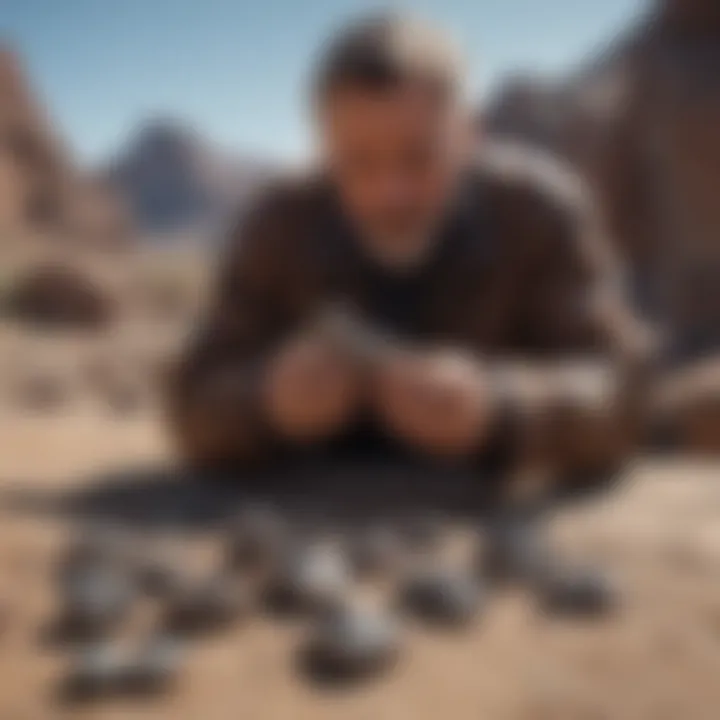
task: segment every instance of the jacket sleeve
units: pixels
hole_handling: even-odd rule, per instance
[[[274,439],[264,420],[260,395],[261,383],[267,356],[290,321],[289,303],[283,291],[285,266],[277,245],[282,235],[288,231],[284,208],[273,198],[269,196],[262,199],[233,231],[216,280],[214,296],[179,362],[172,372],[167,394],[167,408],[171,429],[180,452],[186,461],[203,466],[250,464],[266,456],[274,446]]]
[[[523,299],[519,326],[521,356],[498,362],[494,370],[505,419],[519,463],[549,467],[553,472],[577,477],[615,470],[636,448],[643,425],[643,411],[653,356],[653,340],[647,328],[637,320],[624,299],[622,272],[605,238],[594,205],[578,183],[560,192],[542,193],[527,201],[527,219],[532,229],[532,247],[524,267]]]

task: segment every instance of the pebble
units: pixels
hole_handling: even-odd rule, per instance
[[[315,679],[324,680],[343,680],[365,678],[388,670],[399,657],[401,642],[399,625],[393,617],[379,610],[345,605],[319,618],[302,650],[305,671]]]
[[[231,524],[227,552],[227,559],[229,567],[235,570],[250,571],[266,568],[275,563],[288,542],[289,530],[281,515],[271,508],[259,505],[253,505],[245,508],[235,516]]]
[[[487,580],[497,582],[509,582],[530,580],[538,573],[542,572],[548,563],[548,550],[544,540],[535,523],[517,518],[499,518],[490,523],[485,536],[485,541],[481,549],[478,560],[478,571],[480,576]]]
[[[247,615],[251,604],[251,597],[248,585],[234,579],[221,576],[205,581],[197,582],[188,581],[171,592],[167,599],[166,625],[174,633],[193,634],[217,630],[228,627]]]
[[[371,527],[363,530],[350,538],[347,544],[347,550],[349,561],[357,577],[364,577],[373,576],[393,571],[401,565],[403,556],[402,544],[396,533],[387,528],[377,527]]]
[[[134,597],[133,588],[124,575],[110,568],[82,568],[76,572],[65,576],[62,588],[63,592],[63,611],[61,622],[63,630],[72,637],[97,637],[109,632],[123,620],[129,611]]]
[[[129,652],[119,646],[105,642],[86,647],[75,659],[63,687],[65,699],[79,701],[125,695],[150,695],[167,691],[178,673],[183,655],[181,644],[175,639],[165,636],[152,637],[137,652]]]
[[[284,614],[297,614],[305,612],[322,612],[337,605],[348,592],[353,577],[348,560],[338,548],[317,544],[311,544],[303,547],[292,548],[281,562],[277,571],[270,580],[265,591],[265,607],[272,612]]]
[[[608,580],[603,574],[586,570],[556,569],[548,572],[547,576],[539,579],[537,590],[541,609],[544,613],[552,615],[594,617],[606,615],[614,609],[617,603],[617,593]]]
[[[483,590],[479,582],[469,574],[440,568],[416,571],[407,578],[401,588],[400,595],[400,607],[410,614],[433,624],[452,625],[462,626],[468,624],[481,609],[483,601]]]

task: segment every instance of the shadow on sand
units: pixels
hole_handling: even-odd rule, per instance
[[[434,463],[406,455],[380,453],[376,455],[351,453],[331,455],[321,454],[285,460],[264,471],[242,472],[193,472],[175,467],[137,467],[123,468],[95,477],[69,489],[34,489],[6,487],[0,494],[0,513],[43,514],[124,525],[143,530],[204,530],[225,522],[246,502],[269,503],[285,513],[296,513],[324,522],[346,522],[362,518],[385,519],[427,514],[461,520],[480,520],[497,507],[497,496],[505,475],[496,464],[479,468]],[[573,490],[546,499],[545,508],[594,496],[608,490],[622,474],[613,472],[573,483]]]
[[[377,518],[432,513],[466,518],[483,514],[489,504],[489,479],[464,468],[436,466],[408,461],[366,460],[341,461],[316,459],[262,472],[246,473],[190,472],[170,467],[126,468],[95,477],[68,490],[9,488],[0,493],[0,512],[62,516],[84,520],[105,522],[148,530],[207,530],[229,518],[246,502],[270,503],[284,511],[340,522],[371,516]]]

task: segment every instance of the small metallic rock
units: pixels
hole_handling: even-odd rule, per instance
[[[77,700],[86,700],[113,695],[120,692],[124,686],[127,670],[127,661],[125,655],[116,647],[110,644],[104,643],[85,648],[74,662],[66,679],[63,689],[66,699]]]
[[[149,639],[145,646],[135,653],[109,643],[97,644],[84,649],[75,660],[66,679],[63,689],[65,699],[77,701],[97,699],[122,695],[144,695],[160,693],[168,689],[178,672],[182,658],[181,647],[177,640],[164,636]]]
[[[61,626],[68,635],[79,637],[90,637],[102,635],[117,625],[128,613],[134,597],[133,588],[123,574],[103,568],[80,569],[75,573],[65,575],[63,587],[63,613],[61,619]]]
[[[351,537],[347,545],[348,557],[354,571],[360,578],[384,573],[395,569],[401,564],[403,553],[402,543],[396,534],[386,528],[375,527],[366,529]]]
[[[107,567],[113,566],[118,567],[124,565],[130,553],[130,544],[126,535],[119,530],[100,526],[84,528],[71,542],[60,562],[58,579],[62,584],[66,575],[73,575],[78,571],[90,568]]]
[[[135,568],[133,574],[139,590],[150,597],[159,598],[169,598],[174,593],[179,592],[186,582],[186,575],[176,564],[154,557],[139,562]]]
[[[556,568],[548,572],[547,576],[539,579],[537,590],[542,609],[545,613],[567,616],[600,616],[611,612],[617,604],[616,591],[602,574],[586,571],[577,571]]]
[[[166,635],[160,635],[149,639],[127,666],[124,684],[132,693],[152,694],[165,691],[170,687],[177,676],[184,656],[182,643],[176,638]]]
[[[483,598],[483,592],[481,586],[471,575],[444,569],[431,569],[417,572],[409,576],[401,589],[400,602],[401,608],[413,615],[432,623],[447,625],[464,625],[471,621],[481,609]]]
[[[229,530],[228,555],[228,563],[231,568],[241,570],[253,570],[265,567],[275,562],[288,541],[288,528],[282,517],[270,508],[262,506],[250,506],[243,509],[234,519]]]
[[[305,671],[317,679],[332,680],[356,679],[376,674],[388,669],[398,657],[401,644],[399,627],[392,617],[380,611],[367,608],[342,606],[321,617],[313,628],[302,653]]]
[[[169,630],[180,633],[199,633],[227,627],[245,616],[250,606],[250,595],[248,587],[243,583],[223,577],[219,577],[198,583],[188,582],[173,591],[167,599],[168,604],[166,620]]]
[[[322,612],[337,605],[347,593],[352,579],[352,573],[346,558],[337,548],[311,544],[304,547],[292,548],[281,562],[277,571],[270,580],[265,593],[265,605],[271,612],[293,614],[305,612]]]
[[[506,582],[532,580],[535,575],[543,573],[549,562],[549,552],[544,538],[534,522],[521,518],[500,516],[490,523],[485,534],[485,540],[478,558],[478,571],[480,576],[488,580]]]

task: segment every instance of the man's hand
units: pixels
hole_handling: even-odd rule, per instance
[[[355,413],[360,397],[359,379],[357,369],[351,358],[327,341],[318,333],[311,332],[290,341],[270,363],[263,388],[266,413],[273,427],[287,438],[301,442],[308,442],[330,436],[342,429]]]
[[[417,448],[434,454],[461,457],[481,448],[484,440],[488,436],[494,410],[489,386],[479,362],[460,353],[445,351],[419,354],[400,352],[389,358],[377,372],[375,388],[375,405],[381,420],[392,434]]]

